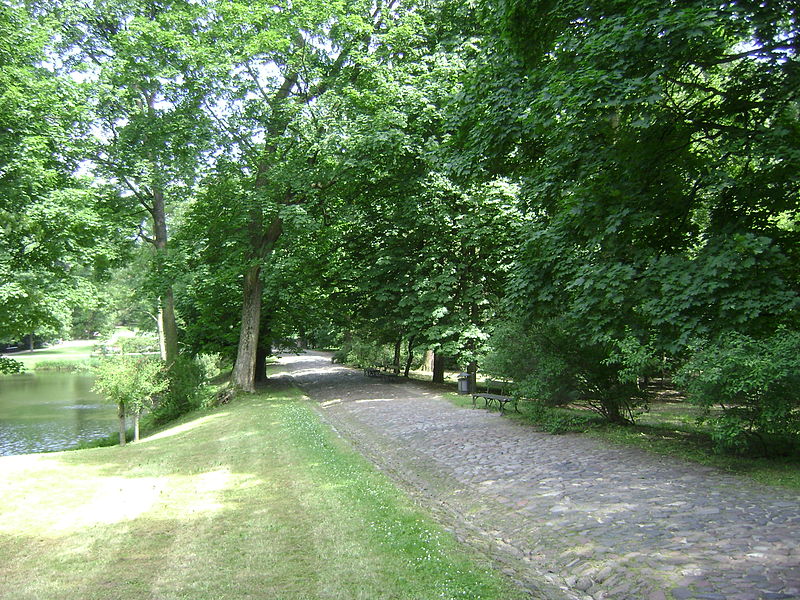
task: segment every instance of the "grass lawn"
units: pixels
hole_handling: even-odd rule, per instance
[[[312,406],[293,388],[274,388],[213,410],[196,413],[166,430],[122,449],[118,447],[0,458],[0,599],[120,600],[149,598],[199,600],[253,598],[276,599],[349,599],[520,598],[524,595],[469,556],[385,478],[321,424]]]
[[[75,340],[66,342],[52,347],[37,349],[32,353],[28,351],[18,352],[4,355],[17,361],[22,362],[25,366],[26,370],[33,370],[38,363],[46,361],[65,361],[88,360],[94,348],[99,342],[96,340]]]

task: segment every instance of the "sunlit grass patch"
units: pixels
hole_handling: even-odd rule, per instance
[[[32,353],[25,351],[6,355],[22,363],[28,371],[32,370],[42,363],[45,367],[49,364],[51,370],[59,370],[59,363],[64,363],[64,366],[71,365],[67,370],[74,370],[72,366],[82,363],[88,364],[97,343],[97,340],[76,340],[50,347],[36,350]]]
[[[331,598],[519,598],[503,579],[472,562],[449,536],[423,515],[385,478],[321,424],[312,408],[291,387],[241,398],[220,409],[186,417],[181,423],[139,443],[122,448],[101,448],[65,453],[0,458],[0,553],[9,559],[0,562],[0,598],[120,599]]]

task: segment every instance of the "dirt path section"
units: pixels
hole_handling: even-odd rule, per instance
[[[325,420],[428,509],[443,525],[530,591],[532,598],[598,600],[761,600],[800,599],[800,493],[770,488],[702,466],[577,436],[551,436],[501,417],[497,412],[458,408],[413,382],[387,382],[332,363],[328,354],[311,352],[298,356],[285,356],[280,361],[294,380],[317,404]]]

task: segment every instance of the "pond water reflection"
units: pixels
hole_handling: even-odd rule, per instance
[[[102,401],[101,397],[91,391],[93,378],[87,374],[45,372],[0,377],[0,455],[21,454],[64,449],[75,446],[79,442],[105,437],[116,430],[116,412],[113,406]]]

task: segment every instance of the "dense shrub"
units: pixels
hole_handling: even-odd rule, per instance
[[[520,321],[511,320],[494,333],[491,342],[494,349],[483,362],[483,370],[495,376],[515,381],[517,391],[521,396],[538,400],[550,406],[580,404],[597,412],[606,420],[616,423],[632,422],[637,410],[646,405],[646,397],[637,384],[637,369],[641,352],[635,351],[620,344],[604,346],[586,343],[561,320],[552,320],[522,325]]]
[[[24,363],[15,360],[10,358],[4,357],[0,357],[0,374],[13,374],[20,373],[24,372],[25,368]]]
[[[201,371],[204,382],[205,381],[209,381],[220,375],[222,371],[222,356],[218,353],[205,353],[196,355],[195,360]]]
[[[199,406],[202,402],[203,384],[206,382],[203,367],[193,358],[178,356],[166,372],[169,383],[166,392],[160,395],[152,410],[152,418],[155,423],[164,423],[180,416]]]
[[[38,362],[34,368],[37,371],[75,372],[80,372],[92,370],[93,362],[85,359],[54,359],[52,360],[43,360]]]
[[[543,430],[548,433],[556,435],[572,432],[583,432],[590,428],[598,418],[594,413],[579,414],[579,412],[551,406],[539,401],[528,403],[529,407],[524,413]]]
[[[758,339],[734,332],[723,335],[713,343],[706,343],[695,352],[677,374],[676,383],[685,390],[690,401],[706,409],[712,424],[712,436],[717,451],[741,453],[758,447],[766,453],[776,453],[776,445],[785,450],[797,445],[800,431],[800,332],[781,329],[769,337]],[[718,406],[723,410],[720,416],[710,417],[710,408]]]
[[[158,338],[147,336],[135,335],[137,336],[123,337],[119,338],[119,345],[121,352],[126,354],[149,353],[158,353],[160,350]]]
[[[339,350],[334,353],[333,361],[342,364],[349,364],[361,367],[365,367],[379,365],[387,365],[393,363],[393,348],[387,345],[380,345],[354,337],[345,341],[341,346]]]

